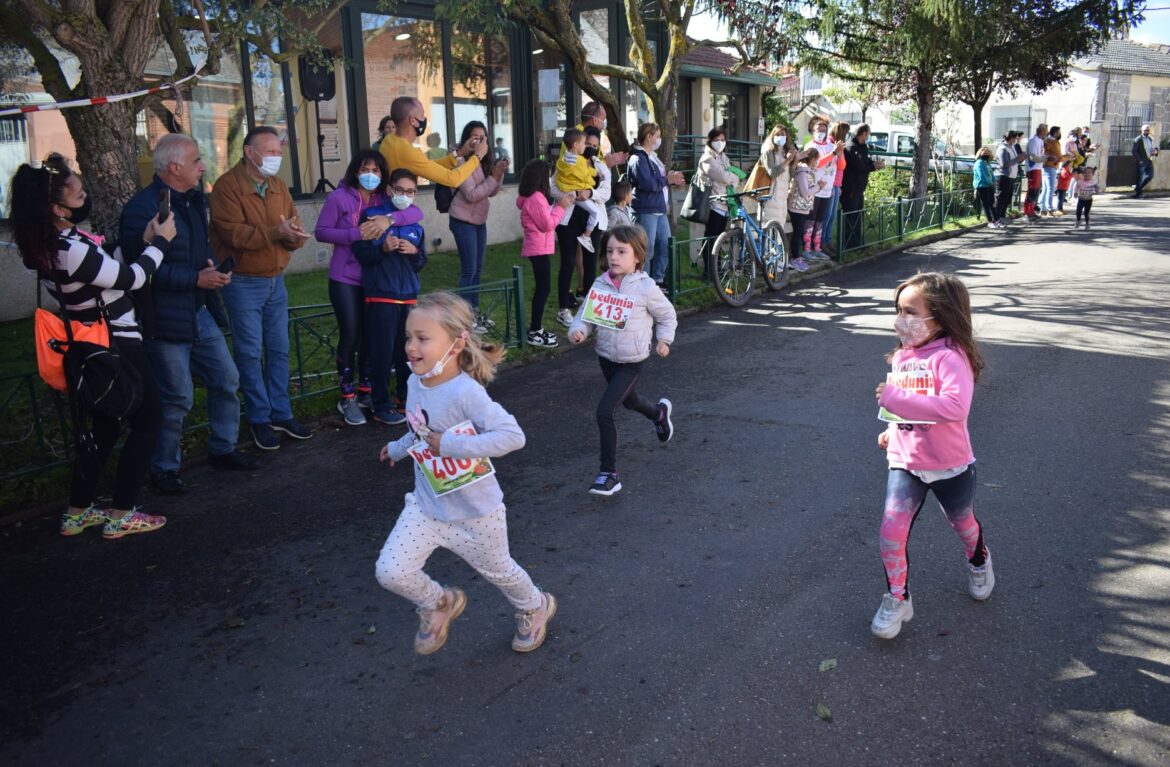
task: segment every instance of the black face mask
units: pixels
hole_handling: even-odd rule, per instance
[[[598,156],[598,149],[593,147],[588,147],[584,150],[583,155],[586,159],[591,160]]]
[[[59,206],[68,210],[69,214],[68,220],[73,224],[77,224],[86,220],[90,217],[92,210],[92,198],[87,196],[81,206],[73,207],[67,206],[58,202]]]
[[[421,137],[425,133],[427,125],[427,120],[425,117],[418,121],[419,124],[415,127],[416,135]]]

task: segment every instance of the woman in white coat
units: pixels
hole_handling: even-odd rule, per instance
[[[796,163],[798,154],[797,148],[789,138],[787,129],[783,125],[777,124],[763,142],[761,149],[760,164],[770,179],[771,190],[769,199],[761,203],[758,213],[758,218],[761,223],[778,222],[785,232],[791,232],[787,201],[791,178],[791,172]]]
[[[725,195],[729,186],[734,188],[741,178],[730,171],[730,160],[725,151],[726,145],[726,134],[724,129],[716,127],[708,132],[707,145],[699,161],[697,172],[700,187],[709,191],[710,199],[710,210],[703,234],[704,242],[702,250],[703,278],[707,280],[709,273],[709,256],[714,238],[725,231],[727,222],[728,206]]]

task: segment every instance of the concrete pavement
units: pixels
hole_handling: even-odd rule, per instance
[[[1166,200],[1101,200],[1093,233],[1073,234],[1068,217],[1000,235],[986,229],[841,271],[735,311],[714,311],[684,319],[672,357],[649,362],[642,389],[674,399],[677,437],[664,448],[637,415],[620,419],[623,492],[608,501],[586,495],[597,461],[593,410],[603,382],[590,349],[505,373],[491,390],[529,435],[526,450],[497,462],[508,505],[514,556],[562,603],[546,647],[528,657],[508,650],[513,621],[505,599],[449,554],[432,557],[431,574],[467,589],[471,603],[439,655],[420,659],[410,653],[415,614],[373,581],[373,563],[409,485],[409,472],[376,465],[386,430],[327,428],[307,443],[285,446],[250,480],[203,470],[185,473],[193,492],[181,504],[150,503],[171,520],[161,533],[113,542],[58,538],[49,519],[0,532],[0,576],[5,586],[0,760],[17,764],[554,765],[1042,765],[1161,765],[1170,761],[1170,369],[1170,241]],[[895,641],[875,640],[867,629],[884,587],[876,534],[886,476],[872,394],[892,342],[892,288],[916,269],[954,270],[969,283],[988,367],[970,418],[980,483],[976,507],[994,554],[998,587],[986,604],[966,597],[962,549],[940,514],[923,512],[910,543],[916,616]]]

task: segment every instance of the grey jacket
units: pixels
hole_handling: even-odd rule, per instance
[[[656,329],[658,340],[669,344],[673,342],[677,325],[677,318],[674,308],[661,290],[644,271],[636,271],[622,278],[620,288],[614,285],[607,272],[598,277],[593,284],[595,288],[609,292],[616,292],[633,300],[634,305],[625,327],[621,330],[597,327],[583,321],[584,302],[579,310],[569,330],[570,335],[579,330],[587,336],[596,329],[597,335],[596,350],[599,356],[618,363],[629,363],[642,361],[649,356],[652,337]]]

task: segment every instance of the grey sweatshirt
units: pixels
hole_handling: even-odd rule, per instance
[[[421,407],[429,427],[433,432],[444,432],[440,444],[439,455],[449,458],[496,458],[522,448],[525,443],[525,437],[515,418],[490,398],[483,386],[462,371],[457,377],[433,387],[427,387],[415,374],[408,378],[407,412],[415,412],[416,404]],[[440,521],[456,521],[485,516],[499,508],[503,501],[502,491],[494,475],[437,498],[421,469],[407,451],[419,440],[410,428],[404,436],[387,444],[389,457],[396,462],[409,460],[415,471],[415,497],[424,513]],[[456,435],[446,430],[469,419],[475,428],[476,436]]]

